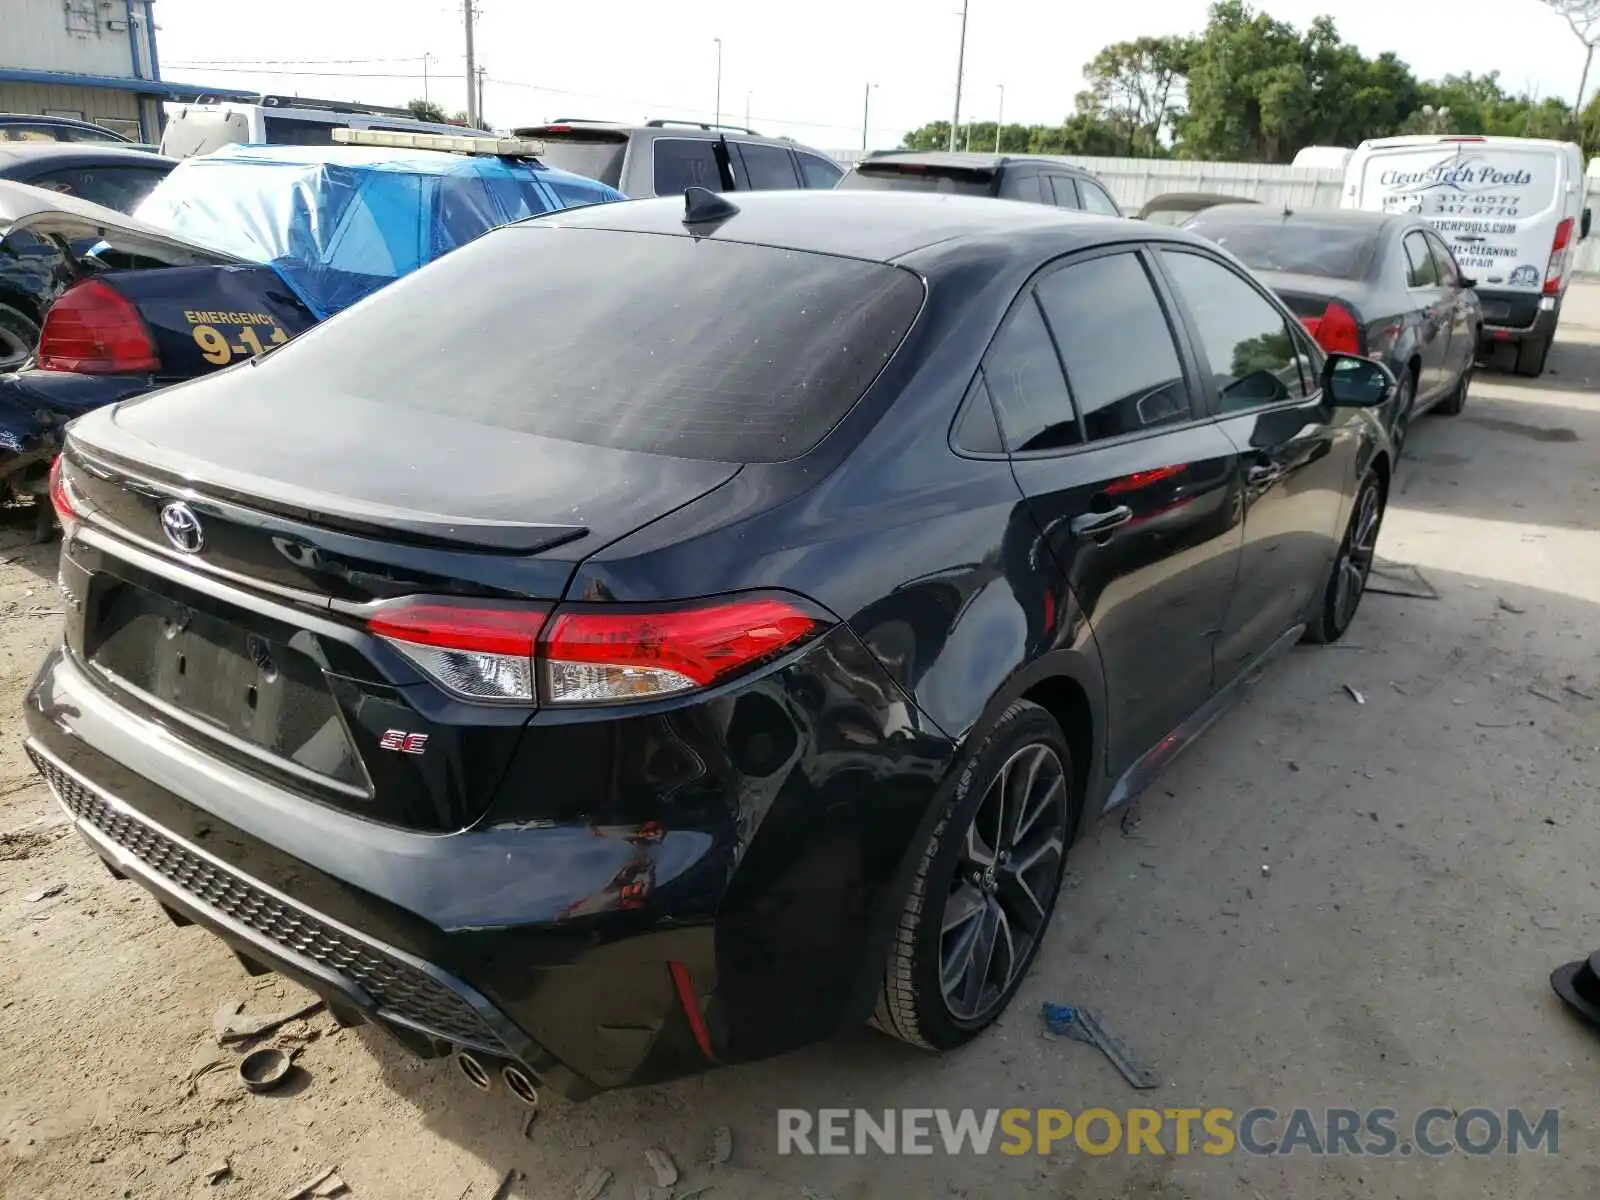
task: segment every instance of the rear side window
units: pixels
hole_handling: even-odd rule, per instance
[[[1163,250],[1162,256],[1175,286],[1194,320],[1200,344],[1219,395],[1223,414],[1307,397],[1311,366],[1279,310],[1246,281],[1222,264],[1196,254]]]
[[[924,292],[917,275],[883,264],[713,240],[534,224],[498,230],[379,291],[363,303],[260,361],[286,388],[312,388],[355,414],[378,414],[389,404],[532,435],[654,454],[735,462],[777,462],[807,453],[853,406],[900,344],[920,309]],[[622,281],[619,286],[596,287],[597,278]]]
[[[798,187],[798,181],[790,154],[786,148],[752,143],[737,143],[745,168],[746,187],[755,190],[777,190],[794,189]]]
[[[34,186],[47,188],[129,214],[166,175],[168,168],[164,165],[149,167],[110,165],[68,168],[34,177],[29,182]]]
[[[796,151],[796,157],[799,163],[805,188],[832,189],[839,181],[844,173],[837,165],[817,155],[801,151]]]
[[[1014,308],[991,345],[982,365],[983,375],[1009,449],[1015,453],[1059,449],[1080,444],[1080,431],[1057,354],[1031,291]]]
[[[1074,182],[1070,177],[1058,175],[1044,177],[1043,182],[1056,206],[1074,210],[1079,209],[1080,205]]]
[[[1433,287],[1438,285],[1438,275],[1428,244],[1421,231],[1413,231],[1405,235],[1403,242],[1404,251],[1408,266],[1407,281],[1409,286],[1415,288]]]
[[[1097,185],[1087,180],[1079,179],[1078,186],[1085,210],[1091,213],[1120,217],[1122,215],[1119,208],[1107,193]]]
[[[1038,294],[1066,368],[1070,388],[1090,441],[1120,436],[1191,418],[1188,390],[1172,333],[1147,273],[1135,253],[1120,253],[1073,265],[1050,274],[1038,284]]]
[[[694,186],[720,192],[722,184],[712,141],[677,138],[658,138],[653,143],[653,190],[657,196],[681,195],[688,187]]]
[[[1047,202],[1041,190],[1041,179],[1037,171],[1029,170],[1008,171],[1003,177],[1000,192],[1000,198],[1036,203]]]

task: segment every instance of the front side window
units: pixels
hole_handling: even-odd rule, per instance
[[[677,138],[659,138],[653,142],[653,190],[657,196],[681,195],[690,186],[721,192],[723,187],[715,153],[715,145],[712,141]]]
[[[1421,231],[1415,230],[1404,236],[1403,246],[1408,266],[1408,286],[1415,288],[1434,287],[1438,285],[1437,271],[1427,242]]]
[[[1225,414],[1309,396],[1312,364],[1277,307],[1245,280],[1216,261],[1191,253],[1163,250],[1162,257],[1176,289],[1193,318],[1202,352],[1220,398],[1221,409]]]
[[[1431,233],[1425,233],[1424,236],[1431,251],[1437,275],[1441,286],[1454,289],[1460,286],[1460,272],[1452,253],[1441,239]]]
[[[1134,253],[1117,253],[1064,268],[1047,276],[1038,286],[1038,295],[1065,366],[1070,388],[1090,441],[1116,437],[1191,418],[1188,389],[1169,324],[1145,268]]]
[[[1055,348],[1031,291],[1014,308],[991,345],[982,365],[983,378],[997,413],[1008,448],[1015,453],[1059,449],[1081,443],[1080,430]]]

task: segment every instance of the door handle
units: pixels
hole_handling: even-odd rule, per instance
[[[1133,516],[1132,510],[1127,506],[1118,506],[1105,511],[1096,511],[1082,514],[1073,518],[1070,523],[1071,531],[1078,537],[1094,538],[1108,536],[1117,528],[1129,522]]]
[[[1284,472],[1281,467],[1274,465],[1257,465],[1249,468],[1246,473],[1247,483],[1254,487],[1266,487],[1276,482],[1283,477]]]

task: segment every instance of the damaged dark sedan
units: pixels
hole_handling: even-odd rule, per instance
[[[1356,616],[1383,515],[1393,451],[1375,414],[1394,384],[1381,364],[1320,350],[1282,304],[1211,243],[1151,224],[957,196],[841,191],[715,195],[694,188],[688,198],[589,207],[495,230],[249,364],[84,416],[71,427],[51,485],[61,522],[65,632],[26,698],[27,752],[95,853],[170,910],[224,938],[250,970],[274,969],[320,992],[341,1021],[372,1020],[424,1055],[453,1053],[474,1083],[582,1095],[778,1054],[866,1020],[910,1044],[949,1050],[991,1026],[1016,993],[1052,922],[1067,852],[1088,821],[1139,792],[1262,668],[1302,639],[1337,640]]]

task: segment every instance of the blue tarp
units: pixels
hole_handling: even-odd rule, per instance
[[[504,223],[563,208],[626,199],[621,193],[599,182],[529,161],[431,151],[349,146],[233,146],[182,161],[137,208],[135,217],[191,241],[273,267],[318,319],[332,315],[397,278]]]

